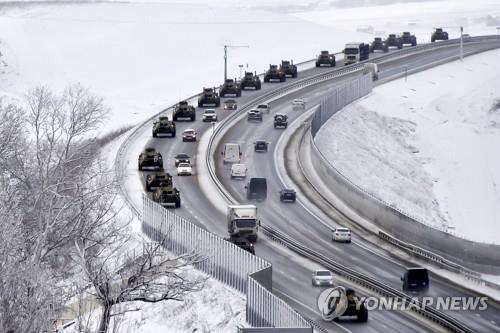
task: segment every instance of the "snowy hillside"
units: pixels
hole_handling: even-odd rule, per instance
[[[330,119],[318,134],[317,141],[322,151],[327,152],[332,163],[359,185],[367,189],[378,197],[429,224],[477,241],[500,243],[500,156],[499,151],[500,133],[500,68],[498,61],[500,51],[496,50],[466,58],[463,63],[457,61],[409,77],[407,84],[401,79],[375,88],[373,94],[349,106]]]

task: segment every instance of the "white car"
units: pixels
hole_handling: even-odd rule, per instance
[[[185,129],[183,132],[183,141],[196,141],[197,134],[195,130],[193,129]]]
[[[332,230],[332,240],[335,241],[351,243],[351,234],[350,229],[343,227],[339,227]]]
[[[178,176],[182,176],[186,175],[188,176],[192,175],[192,168],[190,164],[188,163],[180,163],[177,167],[177,174]]]
[[[233,164],[231,167],[231,178],[246,178],[247,170],[247,169],[245,164],[237,163],[238,164]]]
[[[295,110],[301,109],[305,109],[306,107],[306,103],[304,99],[294,99],[292,102],[292,108]]]
[[[332,286],[334,285],[333,274],[331,271],[325,270],[317,270],[313,272],[312,279],[312,285],[315,286]]]
[[[217,117],[216,110],[214,109],[206,109],[203,114],[202,117],[202,121],[205,122],[215,122],[217,121]]]
[[[270,108],[269,104],[265,103],[267,104],[260,104],[255,107],[255,109],[259,110],[263,113],[269,113],[271,108]]]

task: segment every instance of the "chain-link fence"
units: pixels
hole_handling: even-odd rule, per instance
[[[193,263],[196,268],[206,273],[247,296],[246,313],[247,322],[253,327],[269,327],[269,332],[273,331],[270,327],[310,328],[312,333],[312,327],[304,318],[285,302],[272,294],[272,265],[264,259],[255,256],[218,236],[199,227],[182,217],[175,214],[149,199],[146,195],[143,195],[143,221],[142,226],[143,232],[153,240],[160,243],[168,251],[176,255],[192,254],[201,258]]]
[[[373,84],[372,78],[372,74],[366,74],[333,89],[328,95],[320,104],[320,108],[314,114],[311,123],[311,133],[314,138],[322,125],[333,115],[341,109],[355,100],[368,94],[372,91]]]

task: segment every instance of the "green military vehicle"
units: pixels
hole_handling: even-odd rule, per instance
[[[220,86],[219,90],[219,94],[221,97],[225,97],[228,95],[232,95],[236,97],[240,97],[242,93],[242,89],[241,84],[237,81],[233,79],[226,79],[223,85]]]
[[[261,88],[261,81],[259,76],[255,73],[249,72],[245,72],[244,78],[243,78],[241,83],[241,87],[243,90],[248,89],[260,90]]]
[[[176,126],[174,122],[169,120],[169,118],[165,116],[161,116],[153,123],[152,136],[155,137],[161,136],[165,136],[167,135],[171,137],[175,137],[176,135]]]
[[[145,148],[143,152],[140,153],[138,160],[138,168],[141,172],[144,168],[163,169],[163,162],[162,155],[153,148],[149,147],[150,148]]]
[[[171,186],[166,186],[160,187],[154,191],[152,196],[152,200],[165,207],[169,207],[181,208],[181,203],[180,192],[175,187]]]
[[[195,107],[190,105],[189,105],[187,101],[180,101],[174,108],[173,115],[173,121],[184,120],[196,121],[196,116]]]
[[[168,186],[172,186],[173,184],[172,177],[168,172],[167,174],[164,170],[160,170],[152,174],[147,174],[146,179],[145,185],[148,192],[153,191],[161,187]]]

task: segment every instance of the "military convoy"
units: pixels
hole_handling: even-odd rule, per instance
[[[174,122],[169,120],[169,118],[165,116],[161,116],[153,123],[152,136],[155,137],[166,135],[167,135],[171,137],[175,137],[176,135],[176,126]]]
[[[146,177],[145,187],[147,192],[153,191],[161,187],[166,187],[171,186],[173,185],[172,176],[168,173],[164,173],[166,172],[162,169],[152,174],[148,174]]]
[[[274,128],[285,128],[286,130],[288,123],[288,116],[285,114],[280,113],[276,113],[274,116]]]
[[[403,32],[401,36],[399,38],[401,45],[407,45],[416,46],[417,44],[417,40],[415,35],[413,35],[409,32]]]
[[[138,160],[138,168],[141,172],[144,168],[163,169],[163,162],[162,155],[153,148],[145,148],[143,152],[140,153]]]
[[[241,89],[246,90],[244,89],[249,89],[260,90],[261,88],[261,81],[259,76],[255,73],[249,72],[245,72],[245,74],[241,82]]]
[[[379,51],[388,52],[388,47],[381,37],[375,37],[373,42],[371,43],[370,48],[370,52],[373,53],[376,51]]]
[[[203,88],[202,94],[200,96],[198,100],[198,107],[219,107],[220,105],[220,97],[215,88]]]
[[[240,97],[242,92],[242,88],[240,83],[238,81],[231,79],[226,79],[223,85],[221,85],[219,90],[219,94],[222,98],[228,95],[232,95],[236,97]]]
[[[293,61],[283,60],[282,61],[280,67],[280,71],[284,73],[286,77],[290,77],[295,78],[298,76],[298,71],[297,66],[293,64]]]
[[[269,82],[274,81],[285,82],[286,80],[286,74],[280,69],[279,69],[277,65],[274,65],[270,64],[269,68],[266,72],[264,76],[264,82],[268,83]]]
[[[181,203],[180,192],[175,187],[171,186],[162,186],[154,191],[152,196],[152,200],[163,206],[173,206],[176,208],[181,208]]]
[[[389,34],[385,41],[385,44],[387,48],[392,47],[397,47],[398,49],[402,49],[403,46],[400,40],[396,35],[397,34]]]
[[[187,101],[181,101],[174,107],[173,116],[173,121],[177,121],[181,119],[188,119],[191,121],[195,121],[196,117],[195,107],[191,105],[189,105]]]
[[[449,38],[448,32],[446,32],[442,29],[444,28],[436,28],[434,32],[432,33],[431,38],[431,42],[434,42],[438,40],[448,40]]]
[[[336,58],[334,54],[330,54],[328,51],[324,50],[319,54],[316,60],[315,65],[317,67],[325,66],[334,67],[336,66]]]

